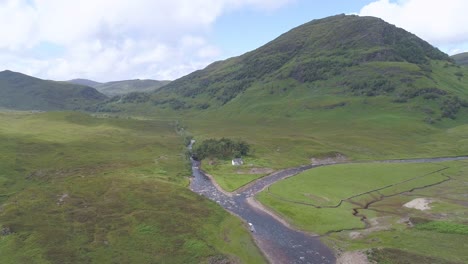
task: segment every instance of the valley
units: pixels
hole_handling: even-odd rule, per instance
[[[311,21],[288,31],[262,46],[244,54],[216,62],[173,81],[137,79],[104,83],[78,78],[67,82],[50,81],[7,70],[0,73],[0,209],[0,250],[2,263],[204,263],[208,264],[271,263],[344,263],[353,258],[358,263],[468,263],[466,239],[468,234],[468,91],[466,55],[449,56],[414,34],[374,17],[338,15]],[[189,143],[196,145],[206,140],[213,142],[213,152],[198,157],[186,149]],[[242,158],[243,165],[233,165],[233,158]],[[232,148],[233,144],[242,145],[243,151]]]

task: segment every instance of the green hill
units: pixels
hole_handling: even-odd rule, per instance
[[[293,29],[261,47],[243,55],[214,63],[205,68],[174,81],[153,93],[149,96],[145,94],[133,94],[119,98],[115,98],[99,109],[113,111],[129,110],[150,112],[148,108],[194,111],[198,110],[235,111],[282,116],[289,110],[299,111],[316,107],[313,102],[322,96],[335,96],[337,106],[349,105],[349,100],[363,97],[370,98],[385,96],[389,104],[404,104],[417,102],[421,108],[430,108],[427,120],[431,122],[440,118],[455,118],[460,108],[465,107],[468,93],[463,77],[464,73],[457,68],[450,57],[416,36],[377,18],[341,15],[312,21]],[[344,96],[343,100],[338,100],[337,95]]]
[[[102,84],[102,83],[91,80],[85,79],[73,79],[68,81],[66,81],[70,83],[77,84],[87,86],[95,88],[95,86]]]
[[[462,53],[451,56],[451,58],[455,60],[456,63],[460,65],[468,65],[468,52],[463,52],[465,53]]]
[[[256,155],[265,166],[279,168],[308,163],[311,156],[340,152],[353,159],[371,159],[463,155],[468,153],[468,149],[457,131],[464,131],[464,126],[468,121],[468,84],[466,80],[468,70],[455,64],[451,58],[415,35],[377,18],[341,15],[312,21],[295,28],[263,46],[240,56],[217,62],[172,82],[153,93],[134,93],[113,98],[98,106],[97,111],[170,117],[182,120],[194,134],[206,138],[217,138],[226,137],[247,139],[256,151]]]
[[[85,86],[67,83],[68,82],[58,82],[40,79],[19,73],[6,70],[0,73],[0,107],[11,109],[24,110],[64,110],[83,109],[106,99],[106,96],[100,93],[93,88]]]
[[[98,91],[109,96],[112,96],[126,94],[132,92],[148,92],[156,90],[169,83],[171,81],[166,81],[148,80],[150,79],[145,80],[135,79],[136,80],[131,80],[117,81],[98,84],[94,86]]]

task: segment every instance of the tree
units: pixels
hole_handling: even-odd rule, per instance
[[[198,160],[202,160],[206,158],[218,158],[222,159],[233,158],[238,158],[242,156],[248,155],[250,148],[249,144],[244,141],[240,140],[235,141],[231,139],[227,138],[222,138],[218,140],[214,139],[208,139],[195,146],[193,150],[193,155],[194,159]]]

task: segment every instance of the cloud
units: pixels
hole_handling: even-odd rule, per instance
[[[450,47],[445,50],[455,50],[455,47],[465,45],[468,41],[468,16],[465,14],[468,9],[468,1],[464,0],[447,0],[443,1],[437,0],[402,0],[396,1],[381,0],[370,3],[361,9],[359,15],[364,16],[374,16],[379,17],[390,23],[403,28],[419,36],[434,45],[442,47]]]
[[[224,13],[245,8],[266,11],[274,10],[288,4],[292,0],[176,0],[166,1],[144,0],[86,0],[74,1],[52,0],[0,0],[0,24],[5,26],[0,27],[0,61],[5,68],[23,72],[44,78],[57,79],[67,79],[79,77],[95,79],[102,81],[141,77],[173,79],[205,66],[221,56],[221,49],[210,44],[207,40],[215,21]],[[60,52],[49,51],[47,56],[40,56],[38,51],[42,47],[56,47]]]
[[[31,47],[37,32],[37,25],[35,22],[37,19],[37,14],[33,8],[22,1],[0,0],[0,24],[2,25],[0,28],[0,49],[16,50],[28,47]]]

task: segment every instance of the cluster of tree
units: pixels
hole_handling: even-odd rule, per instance
[[[173,109],[175,110],[184,109],[189,109],[192,107],[185,102],[175,98],[170,98],[168,99],[155,99],[152,101],[154,105],[167,105]]]
[[[317,59],[305,63],[301,63],[297,64],[295,68],[290,72],[290,77],[302,83],[307,82],[312,82],[320,80],[326,80],[342,73],[344,69],[353,65],[353,63],[351,62],[327,59]]]
[[[120,97],[119,102],[124,103],[143,103],[149,101],[150,95],[147,93],[135,92],[131,92],[129,93],[124,95]]]
[[[423,41],[413,34],[409,34],[403,30],[392,26],[385,27],[382,35],[384,44],[390,46],[396,53],[399,58],[399,60],[403,60],[411,63],[420,64],[426,64],[430,61],[427,58],[437,60],[445,60],[450,61],[450,57],[439,50],[434,48],[427,42]]]
[[[468,102],[465,100],[463,100],[456,96],[452,96],[445,98],[445,99],[442,103],[440,108],[442,112],[442,117],[447,118],[455,119],[457,114],[459,111],[461,107],[468,107]]]
[[[220,101],[223,105],[227,103],[234,98],[239,94],[245,91],[252,82],[252,80],[248,79],[244,80],[234,81],[224,85],[216,97],[216,99]]]
[[[406,99],[411,99],[419,96],[423,96],[424,99],[435,99],[439,97],[447,94],[447,92],[438,88],[432,87],[430,88],[409,89],[404,90],[401,94],[401,97],[408,98]]]
[[[211,139],[205,140],[199,144],[195,144],[193,151],[193,158],[197,160],[202,160],[206,158],[218,158],[222,159],[233,158],[238,158],[242,156],[248,155],[250,148],[249,144],[244,141],[240,140],[234,140],[227,138],[222,138],[218,140],[216,139]]]
[[[386,94],[391,92],[395,90],[396,86],[392,81],[384,78],[377,78],[373,80],[357,81],[352,82],[354,83],[347,84],[349,85],[352,92],[356,95],[377,96],[377,95]]]

